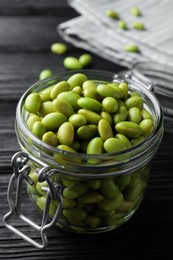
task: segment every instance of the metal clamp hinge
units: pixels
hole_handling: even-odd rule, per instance
[[[32,179],[29,177],[30,169],[29,163],[27,164],[30,158],[26,153],[21,152],[17,152],[12,159],[12,163],[14,171],[9,182],[7,194],[7,199],[10,207],[10,211],[4,216],[3,221],[6,227],[17,235],[37,248],[42,249],[46,248],[48,243],[47,238],[45,231],[54,225],[57,221],[62,210],[62,206],[63,200],[61,194],[61,185],[53,183],[51,176],[58,171],[55,169],[51,169],[47,166],[42,168],[39,172],[38,177],[38,182],[42,182],[46,180],[49,186],[45,189],[46,193],[46,198],[41,223],[42,224],[38,225],[27,217],[21,213],[21,194],[24,180],[28,182],[31,186],[33,183]],[[9,223],[8,224],[9,220],[14,214],[20,219],[26,223],[31,227],[40,232],[41,239],[43,244],[37,242],[25,234]],[[52,199],[58,200],[58,205],[55,213],[53,218],[48,222],[50,204]],[[15,197],[15,201],[13,201],[14,192],[15,184],[16,182]]]

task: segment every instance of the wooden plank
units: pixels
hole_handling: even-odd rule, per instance
[[[45,15],[49,16],[56,15],[61,16],[68,12],[68,17],[71,17],[77,14],[74,9],[71,8],[68,4],[66,0],[48,0],[50,1],[44,0],[36,0],[38,1],[30,0],[24,0],[26,1],[20,0],[12,0],[14,1],[8,0],[1,0],[0,3],[0,15],[3,16],[7,15],[14,16],[19,15],[23,16],[30,15]]]

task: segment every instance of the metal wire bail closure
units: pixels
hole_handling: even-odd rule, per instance
[[[47,181],[48,186],[43,190],[47,192],[46,194],[46,200],[41,222],[39,226],[21,213],[21,195],[23,183],[24,180],[28,182],[31,185],[33,185],[33,182],[29,176],[30,171],[30,167],[27,163],[30,159],[27,153],[21,152],[17,152],[12,158],[13,173],[10,179],[7,192],[7,199],[10,207],[10,211],[4,216],[3,221],[6,227],[14,233],[37,248],[39,249],[43,249],[47,247],[48,243],[46,234],[46,230],[53,226],[57,221],[62,210],[63,199],[62,198],[61,191],[62,189],[60,184],[56,184],[52,182],[51,176],[58,171],[55,169],[51,169],[47,166],[43,167],[39,172],[38,179],[39,182]],[[38,243],[28,236],[20,231],[9,223],[8,224],[9,219],[15,214],[20,219],[26,223],[31,227],[40,232],[41,239],[43,244]],[[54,216],[50,222],[48,222],[48,216],[51,199],[58,200],[58,205]],[[13,201],[12,194],[15,187],[15,201]],[[17,179],[16,188],[15,183]]]

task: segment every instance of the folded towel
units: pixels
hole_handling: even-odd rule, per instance
[[[123,66],[130,68],[134,63],[142,61],[153,61],[173,66],[173,1],[169,0],[147,0],[143,1],[139,0],[85,0],[69,0],[69,5],[79,12],[79,16],[57,26],[58,33],[61,35],[64,40],[73,44],[73,45],[94,53],[106,59]],[[106,16],[106,11],[109,9],[115,10],[119,15],[119,19],[124,20],[127,25],[127,30],[124,30],[118,27],[118,20]],[[138,46],[140,52],[128,52],[123,49],[126,44],[134,44]],[[145,30],[138,30],[132,27],[134,22],[141,22],[145,25]],[[135,16],[131,14],[130,9],[134,6],[138,7],[141,12],[141,16]]]

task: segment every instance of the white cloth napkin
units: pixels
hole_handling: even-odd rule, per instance
[[[69,5],[79,12],[79,16],[64,23],[58,25],[57,29],[62,38],[76,46],[96,54],[104,58],[120,65],[131,68],[132,64],[141,61],[153,61],[173,66],[173,1],[169,0],[128,0],[69,0]],[[124,20],[127,24],[128,30],[123,30],[118,27],[118,21],[107,17],[105,13],[107,9],[112,9],[119,13],[120,19]],[[136,44],[141,52],[137,53],[128,52],[124,50],[125,44]],[[134,21],[139,21],[143,23],[145,27],[145,30],[137,30],[132,27]],[[130,12],[130,8],[134,6],[139,8],[141,12],[141,16],[137,17],[133,16]]]

